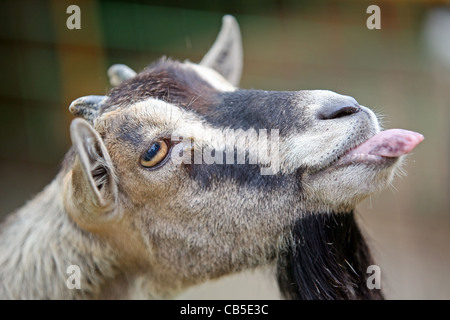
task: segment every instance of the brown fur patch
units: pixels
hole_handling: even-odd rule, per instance
[[[216,103],[218,91],[198,75],[195,71],[185,67],[182,63],[168,59],[162,58],[131,79],[121,84],[110,92],[108,101],[103,107],[101,111],[102,113],[110,110],[116,107],[125,107],[137,102],[150,98],[155,98],[180,106],[189,110],[193,110],[200,114],[206,114],[213,111],[209,108]]]

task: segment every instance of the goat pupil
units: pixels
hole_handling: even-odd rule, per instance
[[[145,155],[144,158],[145,161],[149,161],[154,158],[160,149],[161,148],[159,143],[154,143],[148,150]]]

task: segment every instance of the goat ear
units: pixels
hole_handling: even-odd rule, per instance
[[[77,118],[73,120],[70,129],[72,142],[77,156],[72,169],[72,174],[70,188],[67,200],[72,210],[84,222],[95,222],[98,217],[98,213],[105,213],[113,210],[117,194],[117,186],[111,159],[100,136],[94,128],[84,119]]]
[[[243,53],[240,29],[236,19],[230,15],[224,15],[222,22],[222,27],[215,42],[211,48],[201,61],[200,65],[212,68],[218,72],[234,86],[238,86],[241,77],[243,65]]]

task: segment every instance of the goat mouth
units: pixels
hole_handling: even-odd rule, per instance
[[[338,166],[345,166],[353,164],[373,164],[380,165],[392,163],[401,156],[411,152],[418,144],[424,140],[424,136],[419,133],[407,130],[399,129],[389,129],[391,130],[382,131],[365,141],[361,144],[347,151],[336,160],[335,165]]]

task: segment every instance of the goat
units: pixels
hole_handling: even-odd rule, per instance
[[[61,299],[168,298],[193,285],[233,273],[278,261],[278,280],[284,297],[298,299],[378,299],[384,296],[377,290],[369,290],[365,284],[365,270],[371,262],[368,248],[355,221],[353,212],[357,203],[390,183],[402,160],[424,138],[419,133],[398,129],[381,131],[375,114],[351,97],[324,90],[289,92],[238,89],[243,58],[239,26],[232,16],[224,16],[220,33],[210,50],[199,64],[163,58],[137,73],[125,65],[114,65],[108,71],[113,88],[107,96],[89,96],[76,99],[68,108],[76,117],[70,125],[72,144],[55,179],[37,196],[7,218],[0,228],[0,299]],[[251,132],[258,129],[274,149],[255,163],[248,160],[251,154],[260,153],[262,144],[251,139]],[[80,271],[80,287],[72,290],[67,284],[67,267],[77,265]],[[236,138],[230,146],[226,133],[231,130]],[[219,163],[219,155],[225,155],[233,162]],[[239,150],[244,150],[244,164],[238,162]],[[270,140],[266,130],[271,130]]]

